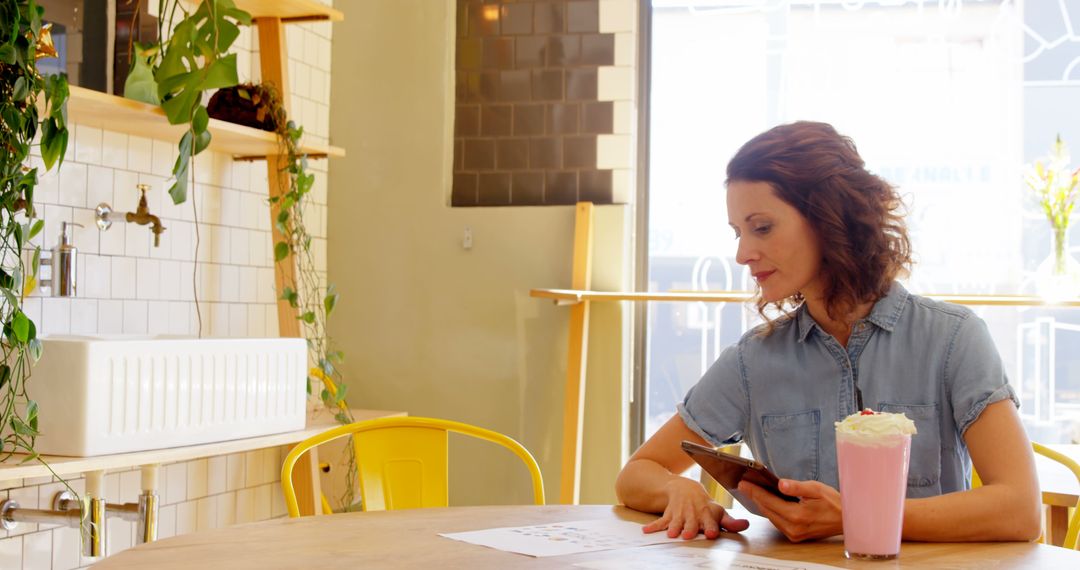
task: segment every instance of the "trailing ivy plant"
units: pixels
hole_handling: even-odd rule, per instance
[[[43,221],[35,216],[34,195],[40,169],[28,167],[35,139],[39,137],[41,161],[47,171],[62,164],[68,141],[66,103],[69,92],[66,77],[62,75],[43,77],[37,72],[36,61],[39,57],[54,56],[48,25],[42,22],[44,9],[32,0],[0,0],[0,158],[0,324],[3,328],[0,341],[0,461],[7,460],[13,453],[27,453],[25,461],[40,459],[34,449],[38,423],[38,405],[28,397],[27,388],[32,365],[42,354],[42,343],[37,337],[36,324],[22,311],[25,294],[33,289],[40,260],[40,246],[34,246],[31,262],[25,263],[22,253],[43,226]]]
[[[309,361],[308,394],[316,393],[340,424],[347,424],[355,421],[346,401],[347,388],[336,365],[343,361],[345,355],[335,348],[326,328],[327,322],[340,297],[332,284],[323,289],[311,249],[312,238],[307,230],[304,218],[314,181],[314,174],[308,171],[308,158],[299,145],[304,129],[290,120],[273,85],[245,85],[221,91],[214,97],[240,101],[254,112],[239,111],[232,105],[211,100],[211,107],[217,107],[234,116],[250,115],[246,119],[262,124],[268,123],[278,135],[281,176],[277,177],[280,186],[272,191],[269,200],[279,211],[273,225],[284,239],[274,244],[274,258],[279,270],[293,279],[284,283],[280,297],[297,311],[297,319],[301,322],[308,348]],[[346,486],[339,504],[344,511],[355,506],[356,465],[353,445],[346,445]],[[294,264],[295,272],[283,271],[286,264]]]
[[[203,93],[208,90],[236,86],[238,82],[236,54],[227,53],[241,32],[238,26],[251,24],[251,15],[237,8],[232,0],[202,0],[194,11],[189,13],[179,0],[159,0],[159,44],[152,46],[138,46],[132,68],[125,85],[125,96],[161,106],[171,124],[188,126],[178,145],[179,154],[173,169],[173,184],[168,191],[175,204],[186,201],[188,178],[193,157],[207,148],[211,140],[211,134],[208,130],[209,116],[203,102]],[[179,13],[184,17],[174,24]],[[164,39],[166,28],[170,35]]]

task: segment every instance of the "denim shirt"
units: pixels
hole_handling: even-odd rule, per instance
[[[779,320],[770,336],[760,336],[760,327],[745,334],[737,344],[726,348],[677,408],[686,425],[715,446],[746,441],[754,456],[783,478],[820,481],[838,489],[834,423],[857,411],[856,386],[861,392],[863,405],[879,411],[902,412],[915,422],[918,434],[913,436],[907,497],[928,497],[970,488],[971,462],[962,436],[989,404],[1008,398],[1019,405],[985,323],[967,307],[935,301],[908,293],[899,283],[894,283],[887,295],[879,300],[867,317],[855,323],[846,348],[816,323],[803,305],[790,317]]]

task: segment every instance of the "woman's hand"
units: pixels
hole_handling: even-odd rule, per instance
[[[756,503],[760,511],[791,541],[796,542],[823,538],[843,533],[840,496],[836,489],[817,481],[797,481],[783,478],[780,482],[780,490],[787,495],[801,498],[798,503],[785,501],[762,488],[744,480],[739,483],[739,490]]]
[[[667,529],[667,537],[674,538],[680,536],[684,539],[693,539],[699,532],[703,532],[706,538],[713,539],[718,538],[722,529],[738,533],[750,526],[746,519],[735,519],[726,513],[721,506],[711,499],[700,483],[683,477],[675,477],[665,485],[668,499],[663,515],[658,519],[644,526],[642,531],[649,533]]]

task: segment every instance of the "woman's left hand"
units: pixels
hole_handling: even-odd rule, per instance
[[[745,480],[739,483],[738,489],[756,503],[761,512],[791,541],[796,542],[818,539],[843,533],[840,496],[836,489],[817,481],[797,481],[783,478],[780,482],[780,490],[788,495],[800,498],[799,502],[788,502],[760,487]]]

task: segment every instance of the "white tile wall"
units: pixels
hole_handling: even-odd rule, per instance
[[[176,207],[166,192],[178,141],[123,134],[74,124],[63,168],[43,174],[35,195],[39,215],[45,219],[45,229],[34,241],[47,250],[56,244],[61,220],[83,224],[73,234],[78,256],[78,298],[51,298],[39,290],[26,300],[25,309],[43,334],[100,333],[196,335],[199,330],[195,300],[198,296],[204,336],[277,336],[277,321],[265,162],[234,162],[227,156],[208,152],[196,158],[188,202]],[[159,476],[159,536],[163,537],[286,515],[278,475],[283,451],[275,448],[162,466]],[[293,96],[290,102],[293,117],[300,120],[310,141],[325,144],[329,132],[330,24],[300,24],[287,26]],[[89,566],[96,560],[80,556],[78,529],[22,524],[13,532],[0,531],[0,570],[66,570]],[[148,227],[118,223],[104,233],[94,226],[93,209],[104,201],[120,212],[135,210],[139,196],[136,184],[151,184],[147,203],[166,228],[156,249]],[[0,498],[12,497],[26,507],[46,506],[64,485],[49,478],[0,483]],[[326,161],[311,161],[310,169],[317,173],[309,229],[319,244],[319,259],[325,259]],[[140,491],[140,471],[133,469],[106,475],[105,486],[108,501],[132,502]],[[134,545],[134,524],[115,519],[109,523],[109,553]],[[237,50],[241,80],[259,80],[257,49]],[[258,42],[255,30],[243,30],[237,44],[254,48]],[[83,490],[82,478],[68,481],[80,494]],[[200,243],[196,261],[196,232]]]

